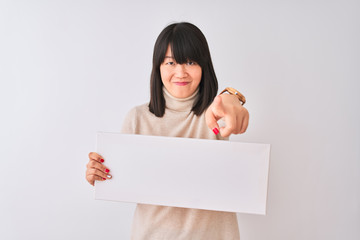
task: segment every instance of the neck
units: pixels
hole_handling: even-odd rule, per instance
[[[180,112],[190,112],[194,104],[194,103],[198,96],[198,89],[190,96],[186,98],[177,98],[173,96],[167,91],[165,87],[163,87],[163,94],[165,99],[166,105],[166,109],[167,109]]]

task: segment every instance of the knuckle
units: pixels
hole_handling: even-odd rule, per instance
[[[230,122],[227,126],[227,127],[230,132],[233,132],[235,129],[235,125],[231,123]]]
[[[247,109],[241,106],[240,110],[239,110],[241,114],[248,116],[248,114],[249,114]]]
[[[92,168],[96,166],[96,162],[92,160],[92,161],[89,162],[90,167]]]
[[[225,132],[224,132],[220,135],[223,137],[228,137],[230,134],[231,133]]]
[[[96,169],[94,169],[94,174],[98,176],[101,176],[103,173],[100,171]]]
[[[242,131],[242,127],[241,126],[237,126],[236,131],[238,133],[240,133]]]
[[[95,152],[90,152],[89,155],[88,154],[90,160],[99,160],[100,156]]]

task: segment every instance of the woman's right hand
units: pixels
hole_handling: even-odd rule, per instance
[[[102,157],[98,154],[94,152],[90,152],[89,155],[89,161],[87,165],[85,166],[87,167],[86,174],[86,179],[90,184],[94,186],[95,179],[96,180],[100,181],[104,181],[107,179],[111,179],[112,177],[109,173],[110,170],[105,166],[103,164],[104,161]]]

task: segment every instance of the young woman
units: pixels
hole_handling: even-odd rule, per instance
[[[248,124],[249,115],[247,110],[241,105],[245,102],[240,93],[228,88],[228,93],[217,96],[218,86],[217,79],[213,67],[207,42],[201,31],[193,24],[182,22],[169,25],[160,33],[155,44],[153,56],[153,64],[150,82],[151,97],[150,102],[133,108],[126,117],[122,129],[122,133],[162,136],[225,140],[231,134],[237,134],[245,132]],[[132,231],[132,239],[217,239],[240,239],[236,214],[234,213],[141,204],[138,204],[134,216]],[[104,165],[104,159],[98,154],[91,152],[89,156],[90,161],[87,165],[86,180],[93,185],[95,180],[104,181],[111,178],[110,170]],[[226,127],[219,128],[217,122],[221,118],[225,119]]]

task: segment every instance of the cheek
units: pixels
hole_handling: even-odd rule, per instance
[[[170,76],[169,72],[165,70],[161,67],[160,68],[160,76],[163,83],[168,81],[170,77]]]
[[[164,84],[164,81],[166,77],[164,72],[160,66],[160,74],[161,80]]]
[[[200,72],[198,76],[199,82],[201,81],[202,76],[202,72]]]
[[[197,68],[197,71],[195,73],[195,75],[194,75],[197,82],[200,82],[202,77],[202,70],[200,66],[198,70]]]

